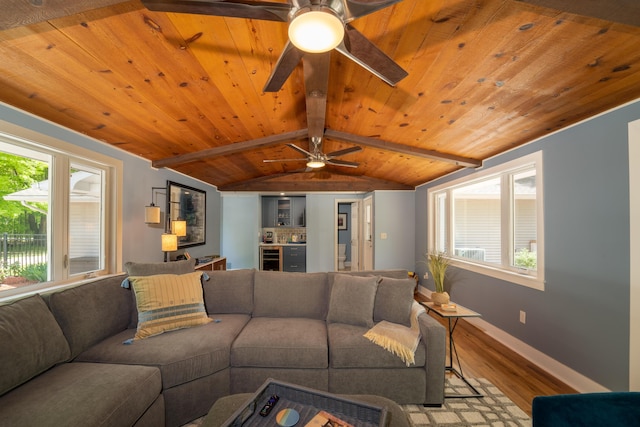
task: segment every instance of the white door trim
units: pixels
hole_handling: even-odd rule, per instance
[[[640,170],[638,166],[640,159],[640,119],[628,124],[629,134],[629,185],[630,217],[630,285],[629,352],[629,391],[640,391],[640,267],[634,260],[640,259],[640,224],[637,220],[640,216]]]

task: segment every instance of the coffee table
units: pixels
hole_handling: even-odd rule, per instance
[[[286,383],[275,381],[277,384],[284,384],[305,391],[309,391],[321,397],[320,401],[327,399],[325,407],[320,409],[328,410],[328,412],[335,411],[334,414],[340,417],[341,410],[350,411],[349,406],[356,405],[358,414],[368,413],[369,421],[358,422],[351,420],[356,425],[372,425],[377,423],[370,415],[379,410],[383,418],[378,421],[389,427],[410,427],[411,425],[406,414],[399,405],[389,399],[380,396],[368,395],[338,395]],[[217,427],[229,425],[229,420],[236,419],[238,414],[260,395],[260,392],[268,382],[274,381],[270,379],[255,393],[246,393],[230,395],[217,400],[203,421],[202,427]],[[276,413],[281,409],[287,408],[286,398],[282,405],[276,404],[272,412]],[[288,395],[287,390],[281,390],[283,396],[288,396],[294,400],[305,400],[297,398],[301,396]],[[304,427],[306,421],[301,413],[301,418],[295,427]],[[251,426],[253,420],[248,418],[245,426]],[[256,415],[260,410],[260,402],[255,409]],[[277,427],[276,422],[272,421],[267,425]],[[267,394],[271,393],[272,389],[267,388]],[[262,420],[258,419],[257,423],[261,424]]]

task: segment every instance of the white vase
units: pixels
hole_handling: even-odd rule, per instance
[[[430,298],[436,306],[440,306],[443,304],[448,304],[450,301],[450,297],[448,293],[446,292],[432,292],[430,296]]]

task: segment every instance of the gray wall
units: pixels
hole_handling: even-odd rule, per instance
[[[485,320],[610,390],[629,390],[629,295],[630,291],[628,122],[640,118],[640,101],[535,142],[486,162],[484,166],[489,167],[538,150],[542,150],[544,167],[545,273],[545,291],[539,291],[459,269],[453,269],[451,277],[453,300],[482,314]],[[465,171],[418,188],[416,195],[416,254],[426,253],[427,229],[427,188],[470,173]],[[527,311],[526,325],[519,323],[519,310]],[[417,265],[421,278],[426,266]]]
[[[151,186],[166,187],[166,181],[170,180],[206,191],[207,211],[206,244],[202,246],[196,246],[188,249],[190,254],[197,257],[220,252],[220,194],[215,187],[166,169],[155,170],[151,168],[149,162],[103,143],[16,109],[0,102],[0,120],[8,122],[108,156],[123,161],[123,179],[124,183],[123,194],[123,262],[132,261],[163,261],[164,255],[160,248],[162,228],[144,224],[144,207],[151,202]],[[159,195],[156,200],[164,215],[165,196]]]
[[[415,243],[416,237],[414,230],[410,225],[415,223],[416,216],[415,201],[415,193],[411,191],[375,191],[373,201],[374,223],[373,227],[374,235],[374,269],[405,269],[410,271],[414,270],[416,261]],[[386,233],[386,239],[381,238],[382,233]]]
[[[256,194],[249,194],[225,193],[222,197],[222,253],[227,259],[227,269],[244,269],[259,268],[259,255],[258,248],[260,237],[259,225],[261,220],[261,213],[260,196]]]

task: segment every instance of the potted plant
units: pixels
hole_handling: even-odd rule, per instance
[[[444,284],[445,274],[450,262],[445,253],[443,252],[432,252],[427,255],[428,259],[428,267],[433,277],[435,288],[435,292],[432,293],[430,297],[434,304],[438,306],[444,304],[448,304],[450,300],[449,294],[444,289]]]

